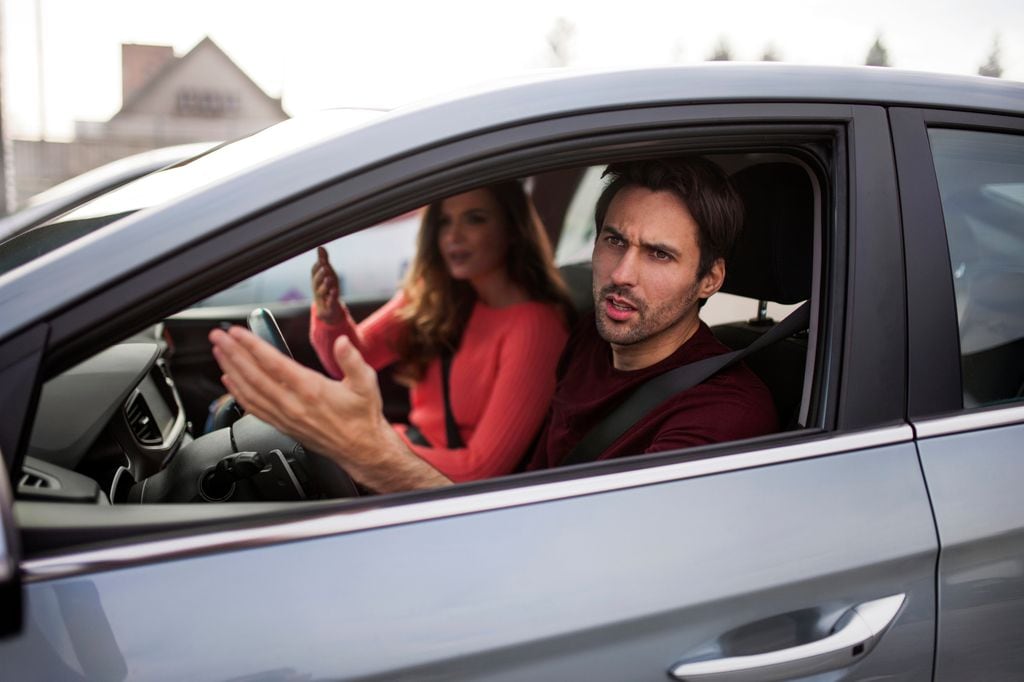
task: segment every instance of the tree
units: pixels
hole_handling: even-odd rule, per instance
[[[782,58],[780,53],[774,44],[768,43],[765,47],[761,57],[761,61],[775,62],[782,61]]]
[[[879,66],[886,67],[891,66],[887,49],[882,42],[880,33],[867,53],[865,64],[869,66]]]
[[[1003,70],[1001,63],[1001,51],[1000,38],[997,33],[993,39],[992,48],[986,63],[980,66],[977,73],[982,76],[997,78],[1001,77]]]
[[[568,66],[571,61],[571,45],[575,32],[575,24],[563,17],[558,17],[547,35],[548,45],[551,51],[549,58],[552,66],[559,67]]]
[[[721,36],[715,46],[711,56],[708,59],[708,61],[729,61],[733,59],[732,50],[726,38]]]

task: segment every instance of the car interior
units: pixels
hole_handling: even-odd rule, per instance
[[[224,518],[211,513],[167,511],[161,519],[130,522],[83,520],[68,506],[127,507],[139,502],[257,502],[265,505],[350,496],[358,492],[337,467],[259,421],[242,418],[226,428],[203,434],[211,403],[224,393],[206,336],[213,326],[243,322],[253,308],[268,308],[297,361],[322,370],[308,342],[308,301],[255,301],[248,306],[190,308],[140,331],[47,381],[42,390],[29,445],[17,483],[17,497],[24,503],[17,508],[27,554],[167,529],[204,526]],[[805,152],[727,151],[707,155],[731,175],[745,203],[744,230],[728,265],[725,285],[701,313],[720,341],[736,350],[750,345],[802,302],[815,299],[822,280],[822,226],[828,203],[821,163]],[[769,346],[744,360],[771,390],[783,431],[801,430],[815,419],[815,316],[808,328]],[[555,244],[571,239],[593,243],[593,215],[571,211],[574,198],[594,195],[593,178],[600,182],[600,167],[559,169],[524,179]],[[589,260],[579,257],[558,262],[582,317],[592,308]],[[387,419],[399,422],[408,414],[407,390],[387,370],[379,373]],[[261,471],[244,473],[254,465],[240,455],[250,451],[273,452],[274,460]],[[383,300],[348,300],[349,307],[357,321],[381,305]],[[228,470],[243,477],[228,485],[219,477]],[[194,503],[180,508],[213,507]]]

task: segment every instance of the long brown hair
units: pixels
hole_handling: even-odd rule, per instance
[[[424,213],[418,238],[416,255],[402,284],[406,303],[397,313],[407,324],[407,330],[397,341],[399,376],[412,382],[421,379],[429,362],[446,348],[453,350],[457,347],[475,303],[476,293],[470,283],[450,277],[439,246],[439,237],[442,199],[429,205]],[[503,210],[509,238],[506,265],[510,280],[524,289],[531,301],[555,304],[560,308],[567,324],[571,323],[574,313],[568,291],[554,264],[551,246],[537,212],[518,180],[509,180],[486,186]]]

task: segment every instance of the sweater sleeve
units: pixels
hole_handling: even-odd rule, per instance
[[[417,445],[410,445],[418,455],[455,482],[477,480],[511,473],[526,451],[548,411],[556,385],[555,369],[568,335],[565,325],[553,307],[544,305],[525,309],[502,342],[499,358],[499,369],[485,408],[469,442],[462,448],[434,448]],[[452,393],[459,391],[459,386],[452,384]]]
[[[334,359],[333,348],[334,343],[341,335],[346,335],[353,341],[367,363],[377,371],[396,361],[395,344],[405,325],[397,316],[397,312],[405,303],[404,297],[400,291],[387,303],[357,325],[351,316],[347,308],[343,306],[345,319],[337,324],[327,324],[318,317],[315,302],[310,308],[310,342],[324,368],[331,377],[338,379],[343,378],[343,373]]]

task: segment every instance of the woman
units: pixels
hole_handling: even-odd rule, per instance
[[[348,335],[374,370],[397,363],[397,376],[410,385],[410,426],[395,426],[414,452],[454,481],[468,481],[509,474],[522,457],[545,416],[554,391],[556,365],[567,336],[572,309],[566,289],[553,265],[550,245],[535,210],[518,182],[508,181],[460,194],[429,205],[425,213],[418,238],[417,253],[400,293],[357,326],[339,297],[338,279],[322,247],[312,271],[313,302],[310,339],[325,369],[336,379],[342,376],[331,352],[339,335]],[[442,355],[449,354],[448,396],[451,412],[446,411]]]

